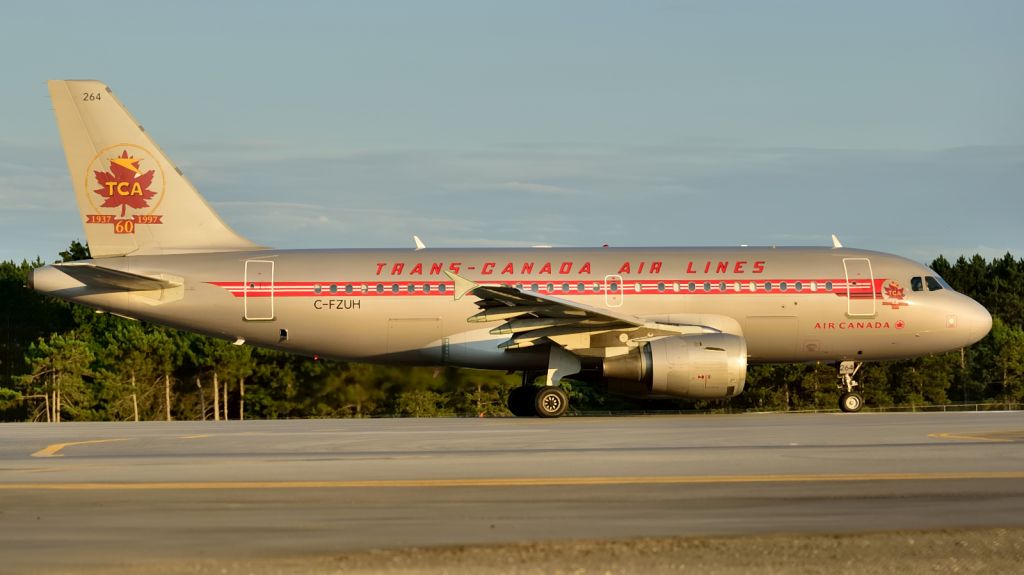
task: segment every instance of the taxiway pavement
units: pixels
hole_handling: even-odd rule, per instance
[[[110,566],[183,559],[299,556],[378,548],[532,542],[545,540],[796,533],[865,533],[906,530],[1024,527],[1024,413],[998,412],[932,414],[763,414],[700,416],[534,419],[411,419],[0,425],[0,558],[7,572]]]

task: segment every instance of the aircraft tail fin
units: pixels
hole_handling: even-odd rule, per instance
[[[48,85],[73,185],[91,254],[94,258],[135,255],[208,252],[258,249],[256,245],[239,235],[226,225],[118,100],[105,84],[90,80],[50,80]]]

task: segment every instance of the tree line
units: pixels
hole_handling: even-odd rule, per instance
[[[137,420],[478,415],[510,415],[505,406],[509,391],[520,383],[517,375],[453,368],[414,368],[361,364],[311,358],[246,346],[115,316],[39,295],[25,287],[28,271],[45,263],[38,259],[32,262],[0,262],[0,421],[114,421]],[[865,364],[858,376],[868,406],[917,405],[1024,401],[1024,260],[1008,255],[989,261],[979,255],[950,262],[940,255],[930,266],[955,289],[977,300],[993,314],[993,329],[987,337],[968,349],[910,360]],[[751,365],[744,394],[722,401],[638,400],[607,395],[597,386],[572,381],[566,382],[575,411],[730,409],[800,410],[835,408],[839,393],[834,365]],[[88,258],[88,249],[77,241],[60,254],[62,262]]]

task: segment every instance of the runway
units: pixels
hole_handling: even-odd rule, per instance
[[[537,419],[430,419],[0,425],[0,550],[5,570],[19,572],[110,567],[203,558],[230,560],[326,555],[368,549],[679,536],[858,533],[916,530],[1024,527],[1024,413],[1000,412],[932,414],[807,414]]]

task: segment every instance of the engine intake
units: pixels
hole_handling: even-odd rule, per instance
[[[603,363],[603,375],[611,383],[640,384],[646,394],[698,399],[706,399],[732,397],[741,393],[745,382],[747,362],[747,347],[743,337],[724,333],[671,336],[645,342],[631,353],[605,359]]]

